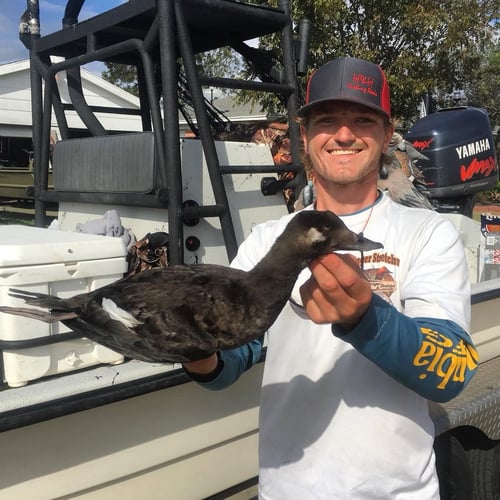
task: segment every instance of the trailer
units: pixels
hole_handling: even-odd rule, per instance
[[[214,88],[247,90],[275,95],[287,116],[293,118],[301,100],[296,77],[307,70],[308,21],[292,24],[289,0],[270,5],[229,0],[132,0],[81,22],[77,20],[84,0],[68,0],[61,30],[41,37],[38,1],[28,0],[19,35],[30,51],[33,117],[35,228],[0,226],[0,301],[9,305],[8,288],[12,286],[67,296],[96,288],[121,277],[130,267],[130,235],[168,234],[168,263],[229,263],[254,224],[289,213],[283,189],[298,192],[303,186],[298,124],[291,118],[288,124],[292,164],[277,164],[268,145],[223,137],[229,125],[211,107],[203,91]],[[0,319],[0,360],[3,382],[0,388],[0,448],[5,458],[0,473],[0,499],[96,498],[247,499],[256,496],[258,415],[261,378],[265,356],[234,385],[223,391],[210,393],[191,381],[179,365],[154,364],[128,360],[57,325],[43,327],[29,318]],[[449,490],[445,498],[464,498],[475,487],[477,498],[493,498],[498,489],[500,422],[500,332],[497,311],[500,306],[500,279],[482,280],[480,223],[458,213],[448,213],[463,235],[473,286],[472,334],[482,361],[476,376],[460,396],[448,404],[429,404],[436,427],[436,447],[440,477]],[[109,134],[96,117],[97,113],[134,113],[138,110],[98,109],[86,103],[79,74],[82,65],[95,61],[126,64],[137,69],[142,132]],[[218,78],[203,72],[198,56],[224,46],[236,52],[254,69],[255,79]],[[67,111],[76,112],[88,129],[88,136],[75,135],[64,116]],[[256,47],[249,40],[269,36],[280,39],[279,54]],[[179,108],[189,117],[194,137],[180,137]],[[58,75],[65,71],[71,102],[65,102],[58,90]],[[50,152],[51,114],[55,114],[61,138]],[[57,228],[47,228],[47,209],[58,205]],[[90,227],[110,230],[103,234],[81,231]],[[191,109],[182,108],[187,94]]]

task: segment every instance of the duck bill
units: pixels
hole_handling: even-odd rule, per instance
[[[359,233],[354,241],[346,243],[342,243],[341,247],[338,248],[338,250],[346,250],[369,251],[384,248],[381,243],[373,241],[367,238],[361,233]]]

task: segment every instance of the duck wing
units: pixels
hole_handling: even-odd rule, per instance
[[[262,308],[258,305],[255,291],[247,285],[247,273],[222,266],[201,265],[197,266],[175,266],[147,271],[92,292],[87,300],[81,301],[74,309],[79,318],[62,321],[69,327],[84,334],[88,337],[131,358],[152,362],[186,362],[206,357],[218,350],[239,346],[263,334],[274,318],[262,320]],[[116,306],[118,313],[110,312],[110,302]]]

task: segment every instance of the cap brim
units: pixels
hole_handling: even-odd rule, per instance
[[[313,102],[303,106],[297,110],[297,116],[302,118],[309,114],[313,108],[321,104],[332,102],[350,102],[361,105],[368,108],[372,109],[390,118],[386,111],[385,111],[380,107],[375,105],[371,105],[364,100],[358,100],[352,97],[339,97],[337,98],[332,98],[318,99]]]

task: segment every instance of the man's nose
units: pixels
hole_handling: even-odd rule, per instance
[[[335,138],[338,142],[348,142],[354,140],[355,140],[356,137],[351,126],[349,124],[345,123],[341,124],[334,134]]]

